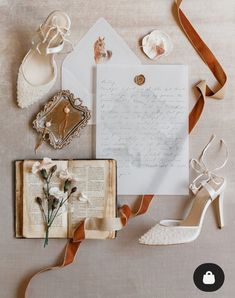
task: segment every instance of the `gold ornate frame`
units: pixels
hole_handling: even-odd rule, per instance
[[[70,143],[74,137],[78,137],[82,128],[83,128],[87,125],[88,121],[91,117],[91,113],[86,106],[83,106],[83,101],[79,98],[75,98],[73,94],[68,90],[62,90],[54,95],[50,100],[44,107],[43,110],[38,113],[35,120],[33,122],[33,127],[36,131],[42,135],[42,139],[49,142],[55,149],[60,149],[70,144]],[[63,128],[63,133],[61,133],[61,125]]]

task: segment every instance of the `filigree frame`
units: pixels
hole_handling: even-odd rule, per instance
[[[50,143],[51,146],[56,149],[61,149],[66,146],[69,145],[74,137],[79,137],[81,129],[85,127],[88,123],[88,122],[91,117],[91,113],[86,106],[83,106],[83,101],[79,98],[75,98],[73,93],[68,90],[62,90],[54,95],[49,101],[49,102],[45,104],[42,110],[37,114],[36,118],[33,122],[33,127],[37,132],[41,134],[43,140]],[[69,133],[64,136],[60,138],[56,138],[55,133],[49,128],[51,127],[46,127],[45,119],[47,114],[51,113],[53,110],[62,100],[67,102],[71,105],[73,109],[77,110],[82,118],[82,120],[77,123],[69,132]]]

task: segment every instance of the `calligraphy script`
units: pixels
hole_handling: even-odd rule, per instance
[[[187,174],[188,162],[186,158],[188,157],[186,144],[187,134],[187,117],[188,113],[187,98],[187,84],[181,79],[182,84],[179,84],[179,79],[164,82],[163,78],[147,83],[149,74],[147,70],[142,70],[146,77],[146,84],[140,86],[131,81],[132,75],[128,76],[128,71],[123,68],[118,68],[114,70],[107,75],[107,70],[104,66],[101,71],[98,71],[97,98],[97,157],[117,159],[118,165],[118,189],[120,194],[128,194],[132,193],[136,194],[131,182],[129,187],[125,186],[122,191],[122,181],[139,179],[138,175],[143,175],[142,179],[148,184],[148,179],[145,175],[149,175],[150,181],[155,178],[157,183],[159,176],[163,175],[167,176],[168,172],[176,173],[180,170]],[[147,189],[143,189],[157,191],[156,187]],[[123,82],[123,76],[127,77],[126,82]],[[129,72],[133,72],[133,67],[131,67]],[[171,191],[166,189],[163,193]],[[148,71],[152,66],[147,66]]]

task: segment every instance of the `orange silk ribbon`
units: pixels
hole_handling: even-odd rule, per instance
[[[51,270],[62,268],[72,263],[74,263],[73,262],[75,258],[79,247],[81,243],[85,238],[85,234],[84,223],[83,221],[75,230],[73,238],[69,240],[66,246],[64,255],[64,259],[61,265],[54,266],[48,267],[46,268],[41,270],[34,275],[33,275],[29,281],[27,288],[26,287],[25,297],[30,297],[30,289],[29,285],[32,280],[33,279],[38,275],[41,273]],[[133,217],[143,214],[148,210],[149,205],[153,199],[154,195],[144,195],[141,200],[138,210],[135,214],[128,205],[124,205],[121,207],[119,209],[120,218],[123,226],[125,226],[130,218]],[[33,297],[32,294],[31,297]]]
[[[212,91],[206,83],[205,81],[202,81],[196,86],[200,92],[200,96],[197,101],[189,116],[189,134],[195,126],[199,119],[201,115],[203,110],[206,97],[217,99],[222,99],[224,96],[224,91],[227,79],[225,73],[223,69],[211,51],[203,41],[193,27],[180,8],[182,0],[175,0],[177,12],[177,16],[179,20],[181,26],[185,34],[202,59],[212,72],[220,85],[217,91]],[[63,263],[60,265],[46,268],[36,273],[30,280],[27,288],[25,293],[25,297],[27,297],[29,292],[29,284],[32,279],[40,273],[50,270],[61,268],[70,264],[74,261],[76,254],[81,243],[85,238],[84,222],[78,226],[74,233],[74,237],[68,241],[65,251]],[[146,195],[142,197],[142,199],[138,210],[135,214],[128,205],[124,205],[119,209],[120,217],[123,227],[127,224],[129,218],[132,217],[143,214],[147,211],[150,203],[154,196],[155,195]]]
[[[225,90],[227,79],[226,75],[222,67],[214,55],[201,38],[195,30],[183,12],[180,7],[183,0],[175,0],[177,12],[177,16],[179,20],[181,26],[185,34],[206,65],[207,65],[219,83],[219,87],[216,91],[212,91],[209,87],[204,80],[200,82],[196,86],[200,93],[200,95],[198,99],[189,116],[189,134],[193,129],[201,116],[204,106],[205,102],[205,98],[207,97],[215,99],[224,99]]]

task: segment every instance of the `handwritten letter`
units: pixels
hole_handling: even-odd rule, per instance
[[[132,66],[101,66],[97,68],[97,106],[96,152],[97,158],[112,158],[117,160],[118,172],[118,194],[122,195],[143,194],[149,193],[165,195],[180,195],[188,193],[188,78],[187,67],[182,65]],[[144,75],[146,82],[142,85],[137,85],[134,81],[135,75]]]

